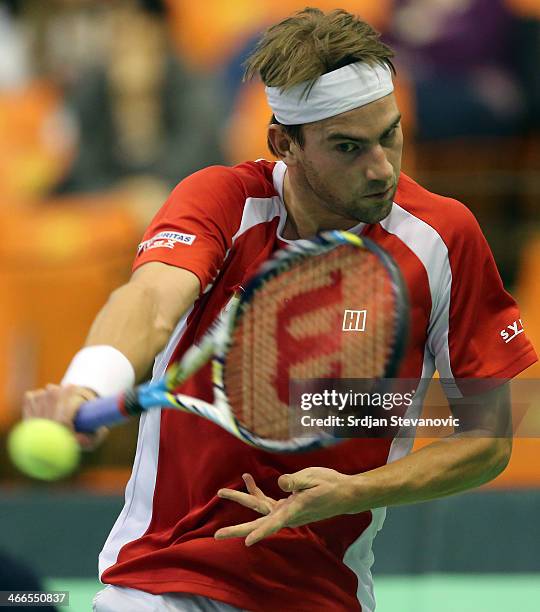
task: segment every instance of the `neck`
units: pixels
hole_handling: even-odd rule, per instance
[[[303,238],[309,238],[321,231],[330,230],[347,230],[359,224],[358,220],[343,217],[329,210],[325,206],[304,181],[300,180],[288,168],[284,176],[283,192],[284,203],[287,210],[287,221],[283,233],[284,239],[293,240]]]

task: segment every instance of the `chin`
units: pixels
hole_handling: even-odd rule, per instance
[[[379,222],[386,218],[390,214],[393,204],[393,200],[389,199],[373,205],[367,210],[364,210],[355,216],[359,221],[370,224],[374,224]]]

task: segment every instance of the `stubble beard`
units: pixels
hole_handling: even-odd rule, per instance
[[[369,224],[374,224],[379,222],[388,216],[392,208],[395,191],[389,200],[369,203],[363,203],[359,200],[351,200],[347,201],[333,194],[320,182],[317,174],[309,164],[304,163],[302,166],[303,179],[309,191],[315,195],[319,203],[327,210],[344,218],[350,219]]]

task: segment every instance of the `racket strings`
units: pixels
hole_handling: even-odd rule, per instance
[[[234,331],[224,375],[224,381],[232,411],[240,424],[252,433],[269,440],[287,440],[290,436],[289,383],[291,379],[350,378],[382,378],[394,341],[394,293],[390,277],[377,257],[369,251],[350,245],[342,245],[324,254],[294,262],[291,267],[261,284],[246,307]]]

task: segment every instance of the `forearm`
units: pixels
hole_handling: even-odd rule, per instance
[[[95,319],[85,342],[85,346],[100,345],[109,345],[115,347],[126,356],[134,368],[137,382],[147,377],[156,354],[161,351],[172,331],[172,321],[168,324],[160,319],[157,305],[151,289],[135,284],[127,284],[114,291]]]
[[[133,274],[129,282],[112,293],[107,302],[97,316],[92,326],[83,349],[75,355],[62,380],[62,384],[88,388],[100,395],[114,395],[147,378],[156,355],[162,350],[181,317],[194,303],[200,292],[200,281],[195,274],[185,269],[159,262],[149,262],[138,268]]]
[[[400,460],[351,478],[350,493],[355,512],[383,506],[401,505],[429,500],[464,491],[481,485],[497,476],[507,465],[512,440],[453,435],[423,448]]]

